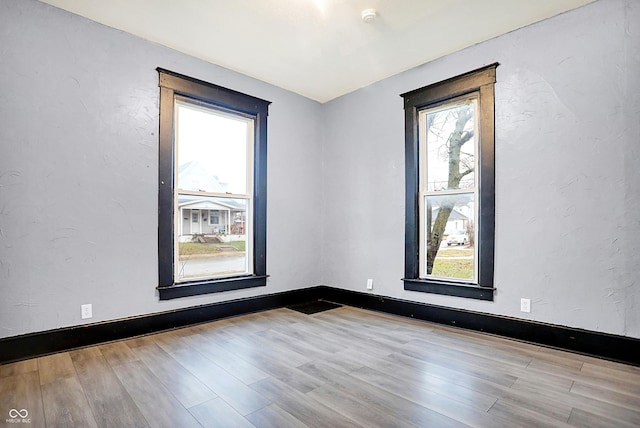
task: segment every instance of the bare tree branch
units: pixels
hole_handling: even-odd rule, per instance
[[[467,175],[474,172],[474,168],[471,168],[467,170],[461,173],[460,172],[460,177],[462,178]]]

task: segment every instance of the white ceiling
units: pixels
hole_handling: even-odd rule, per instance
[[[458,50],[591,2],[595,0],[179,0],[41,0],[96,21],[273,84],[321,102],[325,102],[364,86]],[[361,21],[361,11],[368,8],[376,8],[379,15],[374,22],[367,24]]]

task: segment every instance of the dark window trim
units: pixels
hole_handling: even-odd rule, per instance
[[[255,287],[266,286],[267,275],[260,276],[254,275],[246,275],[235,277],[227,277],[219,279],[215,279],[176,283],[175,285],[163,287],[158,287],[161,300],[168,300],[176,298],[228,291]]]
[[[494,87],[498,62],[485,67],[418,89],[403,94],[405,114],[405,263],[404,290],[416,291],[493,301],[495,210],[495,167],[494,154],[495,138]],[[420,173],[419,169],[420,161],[418,134],[418,115],[420,110],[469,94],[478,94],[480,116],[479,125],[481,130],[480,151],[479,191],[480,207],[478,222],[478,285],[420,278],[419,267],[419,245],[420,239],[418,203]]]
[[[161,300],[261,286],[266,286],[266,237],[267,121],[269,101],[264,100],[229,89],[163,69],[157,68],[159,75],[160,97],[159,160],[158,257],[159,298]],[[252,116],[255,120],[254,129],[254,138],[253,241],[253,274],[176,283],[174,281],[174,141],[173,118],[174,100],[177,95]]]

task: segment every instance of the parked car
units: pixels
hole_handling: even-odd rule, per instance
[[[455,245],[468,245],[469,243],[469,236],[467,232],[465,231],[460,230],[452,233],[448,235],[447,240],[447,244],[448,246]]]

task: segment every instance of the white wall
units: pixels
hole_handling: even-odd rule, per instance
[[[0,1],[0,310],[0,338],[80,324],[80,304],[94,303],[94,322],[322,284],[365,292],[366,278],[374,278],[375,294],[636,337],[640,337],[639,278],[640,206],[640,90],[640,7],[636,0],[603,0],[402,73],[324,105],[31,0]],[[268,287],[160,302],[157,298],[157,194],[158,66],[273,101],[269,116],[268,233]],[[487,302],[404,291],[402,283],[404,253],[404,146],[402,100],[398,94],[495,62],[500,62],[496,92],[496,300]],[[532,314],[519,313],[519,297],[532,298]]]
[[[640,128],[640,85],[639,42],[640,4],[633,0],[603,0],[423,65],[342,97],[325,105],[326,130],[323,150],[324,206],[323,284],[365,292],[366,278],[373,278],[375,294],[640,338],[640,262],[638,247],[640,240]],[[403,290],[404,254],[404,183],[403,106],[400,94],[483,66],[498,61],[496,92],[496,205],[495,302],[486,302]],[[532,313],[519,312],[520,297],[532,298]]]
[[[320,275],[320,215],[316,195],[320,193],[321,105],[292,93],[106,27],[33,0],[1,0],[0,5],[0,298],[0,337],[81,324],[80,304],[92,302],[95,322],[316,285]],[[267,287],[159,302],[156,291],[157,277],[158,76],[156,66],[168,69],[272,101],[268,126],[268,272],[271,276]]]

